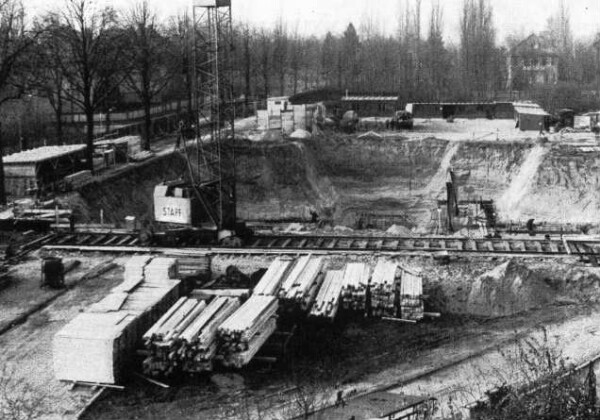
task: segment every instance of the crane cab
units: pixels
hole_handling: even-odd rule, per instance
[[[184,181],[176,181],[172,182],[164,182],[155,186],[153,197],[154,199],[154,218],[156,222],[169,223],[191,226],[199,226],[202,222],[202,211],[201,204],[197,196],[195,195],[193,187],[188,183]]]

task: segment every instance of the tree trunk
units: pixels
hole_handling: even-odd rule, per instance
[[[63,107],[62,102],[59,98],[55,111],[56,123],[56,133],[57,143],[61,145],[64,144],[63,133],[63,126],[62,117],[63,113],[62,109]]]
[[[86,115],[86,155],[87,166],[90,171],[94,174],[93,158],[94,148],[94,115],[93,110],[87,109],[85,113]]]
[[[143,146],[144,150],[150,150],[152,131],[151,107],[150,98],[144,98],[144,137],[144,144]]]

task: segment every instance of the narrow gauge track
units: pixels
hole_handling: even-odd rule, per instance
[[[586,256],[592,259],[600,258],[600,240],[553,239],[485,238],[472,239],[468,238],[412,237],[365,236],[301,235],[272,235],[270,236],[254,236],[244,248],[252,250],[275,250],[364,251],[403,252],[436,252],[445,251],[455,253],[529,254],[550,255],[577,255]],[[58,232],[37,240],[29,249],[50,245],[54,246],[129,247],[137,247],[141,245],[136,233],[110,232],[103,233],[93,232],[78,232],[72,233]],[[181,236],[164,236],[158,235],[150,245],[154,247],[221,248],[227,247],[205,245],[202,237],[193,235]]]

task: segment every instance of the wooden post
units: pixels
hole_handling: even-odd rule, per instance
[[[0,122],[0,205],[6,205],[6,198],[5,183],[5,179],[3,161],[3,148],[2,133],[1,131],[2,127]]]

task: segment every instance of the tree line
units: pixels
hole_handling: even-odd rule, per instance
[[[281,17],[271,28],[257,27],[241,22],[235,23],[228,49],[231,55],[235,96],[248,102],[276,95],[289,95],[313,89],[327,87],[358,94],[398,95],[401,102],[490,100],[501,96],[506,89],[508,51],[525,36],[512,34],[504,43],[498,43],[491,0],[463,0],[459,20],[459,38],[451,43],[444,31],[444,10],[440,1],[434,1],[429,10],[423,10],[422,0],[403,0],[397,18],[397,29],[393,35],[385,34],[372,19],[366,18],[355,24],[350,22],[342,34],[329,33],[322,37],[302,34]],[[124,92],[128,91],[145,113],[144,147],[149,149],[152,137],[150,107],[161,99],[190,99],[193,86],[193,23],[191,17],[184,14],[160,20],[144,0],[128,10],[118,10],[109,6],[101,7],[90,0],[65,0],[64,7],[29,20],[22,0],[0,0],[0,105],[9,100],[33,94],[47,98],[55,114],[55,135],[57,143],[63,141],[64,129],[61,117],[68,103],[86,115],[86,138],[90,162],[94,135],[94,114],[124,107]],[[562,102],[582,100],[574,93],[598,88],[598,59],[593,40],[574,40],[571,29],[568,6],[561,0],[558,10],[548,19],[547,26],[560,57],[560,80],[558,86],[530,89],[528,95],[552,106],[570,105]]]

